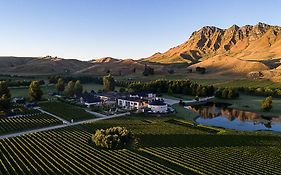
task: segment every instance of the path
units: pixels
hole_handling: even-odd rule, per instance
[[[39,107],[35,107],[34,109],[36,109],[43,113],[47,114],[53,117],[59,119],[57,120],[61,120],[65,125],[66,122],[66,124],[70,123],[70,122],[58,116],[48,112],[44,110]]]
[[[23,135],[28,134],[39,132],[46,131],[50,130],[57,129],[65,127],[79,125],[85,123],[93,122],[102,120],[114,118],[126,115],[124,114],[120,114],[118,115],[114,115],[98,118],[91,119],[77,122],[72,123],[68,122],[62,125],[60,125],[48,127],[37,129],[26,131],[10,134],[0,136],[0,139],[8,138],[13,137],[19,136]],[[49,113],[45,111],[45,113],[49,114]],[[42,111],[44,111],[43,109]],[[52,115],[53,117],[53,114]]]
[[[85,111],[98,117],[103,117],[101,118],[107,117],[109,116],[99,113],[88,110],[85,110]],[[127,113],[113,114],[116,116],[123,116],[128,115],[131,113],[129,112],[125,112]]]

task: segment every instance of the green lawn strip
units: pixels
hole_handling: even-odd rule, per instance
[[[43,109],[64,119],[70,121],[73,119],[74,121],[78,121],[95,118],[95,116],[86,112],[84,109],[77,106],[72,105],[61,102],[42,102],[38,105]]]

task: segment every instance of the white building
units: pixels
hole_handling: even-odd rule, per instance
[[[168,111],[168,105],[162,100],[156,100],[152,101],[148,103],[148,107],[151,111],[153,113],[167,113]]]
[[[147,103],[145,101],[138,98],[130,97],[126,97],[124,98],[118,98],[117,103],[118,103],[118,107],[119,106],[126,109],[140,109],[146,106]]]

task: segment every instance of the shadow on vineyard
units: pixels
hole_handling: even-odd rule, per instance
[[[271,136],[265,135],[267,136],[253,135],[219,135],[185,134],[181,134],[159,135],[154,135],[149,134],[140,136],[140,143],[141,147],[174,147],[172,146],[181,147],[223,147],[246,146],[253,146],[257,147],[270,146],[275,146],[281,142],[281,138],[277,136]]]

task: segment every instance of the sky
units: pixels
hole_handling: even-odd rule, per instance
[[[222,28],[227,28],[234,24],[241,26],[248,24],[253,25],[260,22],[281,26],[280,0],[237,0],[233,1],[219,0],[0,0],[0,56],[44,56],[48,55],[66,58],[73,58],[83,60],[87,60],[110,56],[116,58],[129,58],[136,59],[148,57],[157,52],[164,52],[170,48],[178,45],[187,40],[193,31],[197,30],[204,26],[209,25],[216,26]]]

